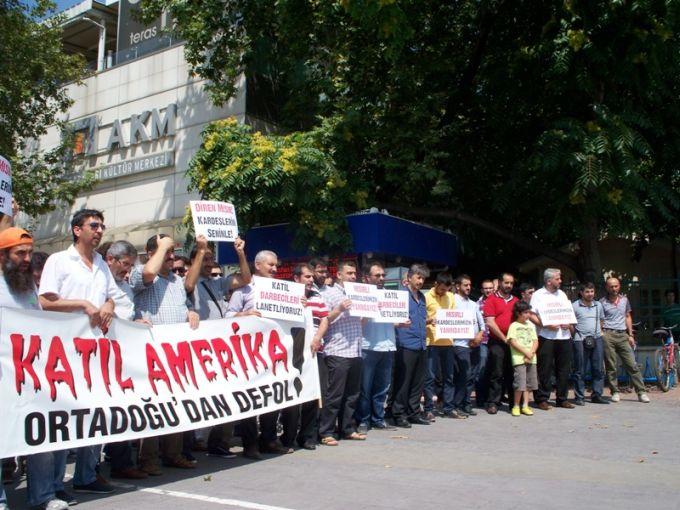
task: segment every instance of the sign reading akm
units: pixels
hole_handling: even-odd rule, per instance
[[[164,152],[123,161],[94,169],[96,180],[107,180],[172,166],[174,163],[174,154],[171,150]]]

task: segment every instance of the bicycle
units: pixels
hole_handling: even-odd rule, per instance
[[[672,387],[677,384],[678,373],[680,372],[680,353],[677,345],[674,340],[672,331],[677,325],[669,327],[661,327],[653,331],[652,336],[660,341],[662,345],[654,352],[654,366],[656,374],[657,385],[661,391],[666,392]]]

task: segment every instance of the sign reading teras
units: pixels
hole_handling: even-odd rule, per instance
[[[193,221],[196,236],[203,235],[208,241],[215,242],[219,241],[226,242],[234,242],[238,234],[238,228],[235,210],[233,205],[225,202],[211,201],[190,201],[190,205]]]
[[[305,294],[305,288],[304,284],[289,281],[253,276],[253,284],[255,291],[255,297],[254,304],[255,310],[260,312],[263,317],[299,322],[304,322],[304,307],[301,301]]]
[[[11,166],[8,160],[1,156],[0,157],[0,213],[10,216],[13,214],[12,207],[12,175]]]

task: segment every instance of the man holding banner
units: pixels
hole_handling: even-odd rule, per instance
[[[539,409],[548,410],[552,407],[547,403],[552,390],[552,377],[554,372],[556,379],[556,406],[569,409],[574,408],[574,404],[568,401],[568,384],[572,359],[572,330],[576,320],[572,306],[565,293],[560,290],[562,272],[558,269],[549,268],[544,271],[544,287],[534,292],[530,302],[533,313],[531,319],[538,327],[539,347],[537,354],[538,388],[533,397]]]

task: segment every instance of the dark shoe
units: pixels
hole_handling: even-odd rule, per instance
[[[182,457],[172,460],[163,461],[163,465],[167,467],[175,468],[180,469],[192,469],[196,468],[196,464]]]
[[[411,417],[407,420],[412,424],[425,425],[430,425],[431,421],[421,416],[416,416],[415,417]]]
[[[410,422],[404,418],[400,417],[401,418],[395,418],[395,424],[397,427],[406,428],[411,428],[412,426]]]
[[[454,419],[466,419],[468,415],[464,414],[462,414],[458,411],[456,410],[452,410],[444,413],[443,416],[447,418]]]
[[[492,405],[487,405],[486,410],[488,414],[493,415],[497,414],[498,410],[496,405],[490,404]]]
[[[55,492],[55,497],[60,500],[64,501],[70,506],[74,506],[78,504],[78,502],[73,495],[64,490],[60,490]]]
[[[384,430],[394,430],[397,428],[390,425],[383,421],[384,422],[378,422],[371,425],[372,430],[373,429]]]
[[[204,452],[208,451],[208,448],[205,442],[206,441],[199,440],[195,440],[193,444],[192,450],[195,451],[200,452]]]
[[[541,410],[546,411],[548,411],[553,408],[552,407],[547,401],[544,401],[537,403],[536,407]]]
[[[470,406],[468,406],[464,408],[464,412],[469,415],[472,416],[476,416],[477,414],[477,412]]]
[[[253,460],[262,460],[262,457],[260,453],[256,447],[252,447],[248,448],[244,448],[243,452],[243,456],[246,458]]]
[[[130,479],[144,479],[148,477],[148,473],[136,468],[131,467],[129,468],[117,471],[111,471],[111,478]],[[62,498],[57,495],[60,499],[64,499]]]
[[[584,399],[577,399],[574,401],[575,405],[581,406],[585,406],[585,402]]]
[[[594,395],[591,395],[591,403],[596,404],[610,404],[610,402],[601,396],[596,394],[592,394]]]
[[[433,413],[429,411],[425,413],[424,412],[423,418],[428,421],[431,422],[435,422],[436,420],[434,413]]]
[[[299,443],[299,446],[304,449],[307,450],[315,450],[316,448],[316,444],[312,441],[304,441],[306,442]]]
[[[193,464],[197,464],[198,462],[196,458],[189,452],[186,452],[181,455],[185,458],[185,459]]]
[[[576,407],[575,405],[568,401],[563,401],[558,403],[557,402],[557,407],[565,408],[568,409],[572,409]]]
[[[111,486],[107,484],[103,484],[97,481],[91,483],[86,485],[73,485],[73,491],[79,493],[102,494],[108,494],[113,493],[115,489]]]
[[[224,458],[227,459],[231,458],[235,458],[237,455],[227,448],[220,446],[215,446],[217,447],[212,447],[207,450],[207,456]]]
[[[290,454],[294,452],[293,448],[286,447],[276,441],[271,443],[267,444],[260,448],[261,453],[276,454]]]
[[[139,469],[150,476],[161,476],[163,473],[158,466],[153,465],[149,464],[151,465],[142,465]]]

